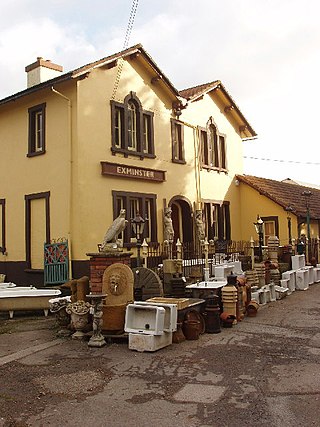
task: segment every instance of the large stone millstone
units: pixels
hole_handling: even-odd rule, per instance
[[[133,269],[134,279],[134,294],[135,300],[140,300],[145,301],[150,298],[159,296],[163,296],[163,286],[162,282],[160,278],[153,270],[143,267],[138,267]]]

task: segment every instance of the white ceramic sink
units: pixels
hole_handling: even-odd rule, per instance
[[[221,288],[227,284],[227,280],[219,280],[215,281],[203,281],[198,283],[187,285],[186,288],[191,289],[217,289]]]

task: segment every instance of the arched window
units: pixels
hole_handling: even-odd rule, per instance
[[[211,146],[211,157],[210,162],[212,167],[217,168],[219,167],[219,161],[218,142],[218,135],[216,126],[212,123],[211,123],[209,127],[209,134]]]
[[[198,127],[198,133],[201,146],[201,167],[208,169],[212,169],[220,171],[227,172],[227,164],[226,141],[226,136],[218,131],[218,128],[211,116],[207,123],[206,128],[202,127]]]
[[[129,155],[136,155],[142,158],[145,157],[155,157],[154,152],[153,118],[153,113],[143,109],[140,101],[134,92],[130,92],[130,94],[126,96],[123,103],[111,101],[112,137],[112,145],[111,149],[113,153],[123,153],[126,158]]]
[[[137,127],[138,129],[137,123],[138,125],[137,120],[139,116],[139,113],[137,113],[137,109],[135,104],[131,99],[128,103],[128,150],[136,151],[137,149]]]

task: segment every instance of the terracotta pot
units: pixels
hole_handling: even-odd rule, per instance
[[[259,308],[259,303],[258,303],[254,300],[251,300],[247,306],[246,310],[248,318],[249,317],[255,317]]]
[[[232,314],[226,312],[222,312],[224,313],[221,313],[220,318],[222,322],[223,327],[227,327],[231,328],[236,319],[236,316]]]
[[[187,320],[183,322],[183,332],[187,340],[198,340],[199,338],[201,326],[201,322],[198,320]]]

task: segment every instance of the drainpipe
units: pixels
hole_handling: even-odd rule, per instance
[[[67,235],[68,240],[69,260],[69,279],[71,280],[73,276],[72,273],[72,261],[71,238],[72,210],[72,199],[73,177],[73,169],[72,136],[72,106],[71,99],[64,95],[58,91],[52,86],[51,89],[52,92],[66,100],[68,104],[68,124],[69,130],[68,134],[69,144],[69,161],[70,165],[69,176],[69,196],[68,194],[69,202],[69,207],[68,211],[69,215],[69,229]]]
[[[200,140],[197,129],[198,130],[197,126],[195,126],[183,121],[181,121],[184,125],[193,129],[194,147],[194,161],[195,171],[196,193],[196,210],[202,210],[201,197],[200,172],[200,162],[201,164],[200,155]]]

